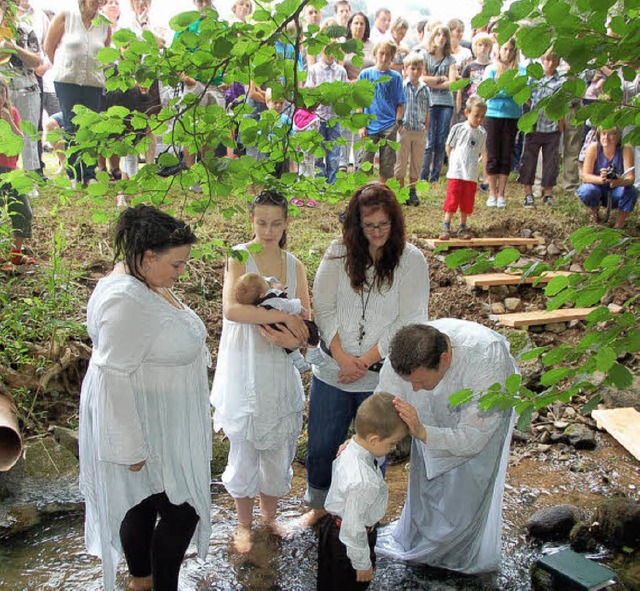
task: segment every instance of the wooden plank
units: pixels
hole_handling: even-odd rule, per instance
[[[640,461],[640,413],[633,408],[619,408],[615,409],[600,409],[592,411],[591,415],[596,420],[598,428],[606,430],[610,434],[638,460]]]
[[[543,238],[538,238],[499,237],[495,238],[473,238],[468,240],[454,239],[446,240],[432,239],[428,239],[424,241],[428,247],[434,249],[439,246],[454,247],[494,246],[512,246],[535,245],[543,244]]]
[[[532,284],[537,280],[541,283],[545,283],[558,276],[570,276],[572,273],[565,271],[548,271],[536,277],[532,276],[523,279],[521,273],[493,273],[473,275],[463,276],[464,281],[469,285],[475,287],[482,287],[500,285]]]
[[[576,308],[560,309],[552,311],[542,310],[520,313],[495,315],[498,322],[505,326],[515,328],[536,325],[541,325],[559,322],[564,322],[572,320],[582,320],[591,312],[597,308]]]

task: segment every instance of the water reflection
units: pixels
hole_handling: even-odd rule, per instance
[[[233,506],[221,485],[213,485],[212,537],[206,562],[198,560],[194,549],[190,549],[181,573],[180,587],[181,591],[310,591],[315,589],[317,541],[314,531],[306,530],[289,540],[281,540],[263,531],[257,532],[254,548],[248,557],[239,555],[232,550],[230,541],[235,523]],[[98,591],[101,587],[101,567],[100,562],[84,553],[83,520],[81,515],[67,516],[49,522],[24,534],[0,541],[0,588],[4,591]],[[371,591],[438,591],[471,590],[529,591],[530,587],[528,568],[535,556],[519,534],[520,528],[506,520],[502,567],[498,574],[484,577],[467,577],[418,565],[408,565],[383,558],[379,560],[374,583],[370,587]],[[304,484],[304,472],[296,467],[296,475],[291,496],[282,503],[282,519],[293,519],[304,511],[302,500]],[[392,466],[387,476],[392,493],[402,497],[406,479],[401,476],[402,466]],[[123,565],[118,575],[118,589],[124,589],[125,571]],[[400,509],[393,507],[391,513],[397,515]]]

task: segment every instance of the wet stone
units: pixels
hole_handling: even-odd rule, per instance
[[[564,430],[563,434],[567,442],[576,449],[595,449],[597,445],[594,432],[587,426],[579,423],[574,423]]]
[[[561,504],[541,509],[532,515],[526,523],[526,527],[530,536],[544,540],[566,540],[569,534],[574,525],[580,520],[581,516],[579,509],[573,505],[565,504]]]
[[[606,500],[596,511],[595,519],[598,524],[597,536],[600,541],[611,548],[640,548],[640,502],[627,498],[622,497]]]

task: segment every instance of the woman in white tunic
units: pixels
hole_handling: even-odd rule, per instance
[[[141,205],[123,211],[116,229],[116,260],[123,256],[110,275],[99,282],[89,302],[87,312],[88,331],[93,343],[92,357],[82,387],[80,406],[80,487],[86,502],[85,535],[88,552],[102,558],[105,591],[113,590],[118,557],[124,553],[129,569],[128,590],[176,591],[183,556],[194,533],[201,559],[206,556],[210,533],[210,490],[211,418],[208,396],[206,329],[201,320],[172,293],[171,288],[184,270],[192,245],[197,239],[188,226],[153,207]]]
[[[278,499],[290,490],[292,475],[291,464],[295,454],[295,445],[302,426],[304,395],[300,375],[283,347],[296,348],[306,343],[308,332],[303,319],[278,310],[240,304],[236,299],[234,287],[239,277],[248,272],[275,277],[285,286],[289,295],[300,299],[304,309],[309,310],[308,286],[303,266],[294,256],[284,250],[288,220],[288,204],[285,198],[275,191],[262,191],[251,204],[250,215],[254,236],[250,242],[235,247],[238,258],[229,259],[224,279],[223,302],[224,320],[211,399],[215,408],[214,429],[223,429],[230,442],[228,463],[222,477],[226,490],[234,499],[238,516],[238,527],[234,537],[234,545],[239,552],[248,552],[251,548],[252,511],[255,497],[259,497],[261,518],[266,526],[279,533],[275,519]],[[274,323],[286,325],[285,333],[263,325]]]

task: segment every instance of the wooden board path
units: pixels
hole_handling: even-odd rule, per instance
[[[576,308],[560,309],[551,311],[541,310],[529,312],[495,315],[498,322],[505,326],[515,328],[549,324],[559,322],[565,322],[573,320],[582,320],[591,312],[597,308],[591,307],[589,308]]]
[[[619,408],[615,409],[600,409],[592,411],[592,417],[596,420],[598,428],[604,429],[610,434],[638,460],[640,461],[640,413],[633,408]]]
[[[491,246],[515,246],[538,245],[543,244],[543,239],[535,238],[501,237],[503,238],[473,238],[468,240],[454,239],[445,240],[433,239],[428,239],[424,241],[428,247],[434,249],[439,246],[454,247],[468,247]]]
[[[562,276],[568,276],[572,273],[565,271],[547,271],[540,275],[527,277],[523,279],[521,273],[493,273],[463,276],[464,281],[469,285],[475,287],[486,287],[500,285],[508,285],[531,284],[537,281],[540,283],[546,283],[555,277]]]

